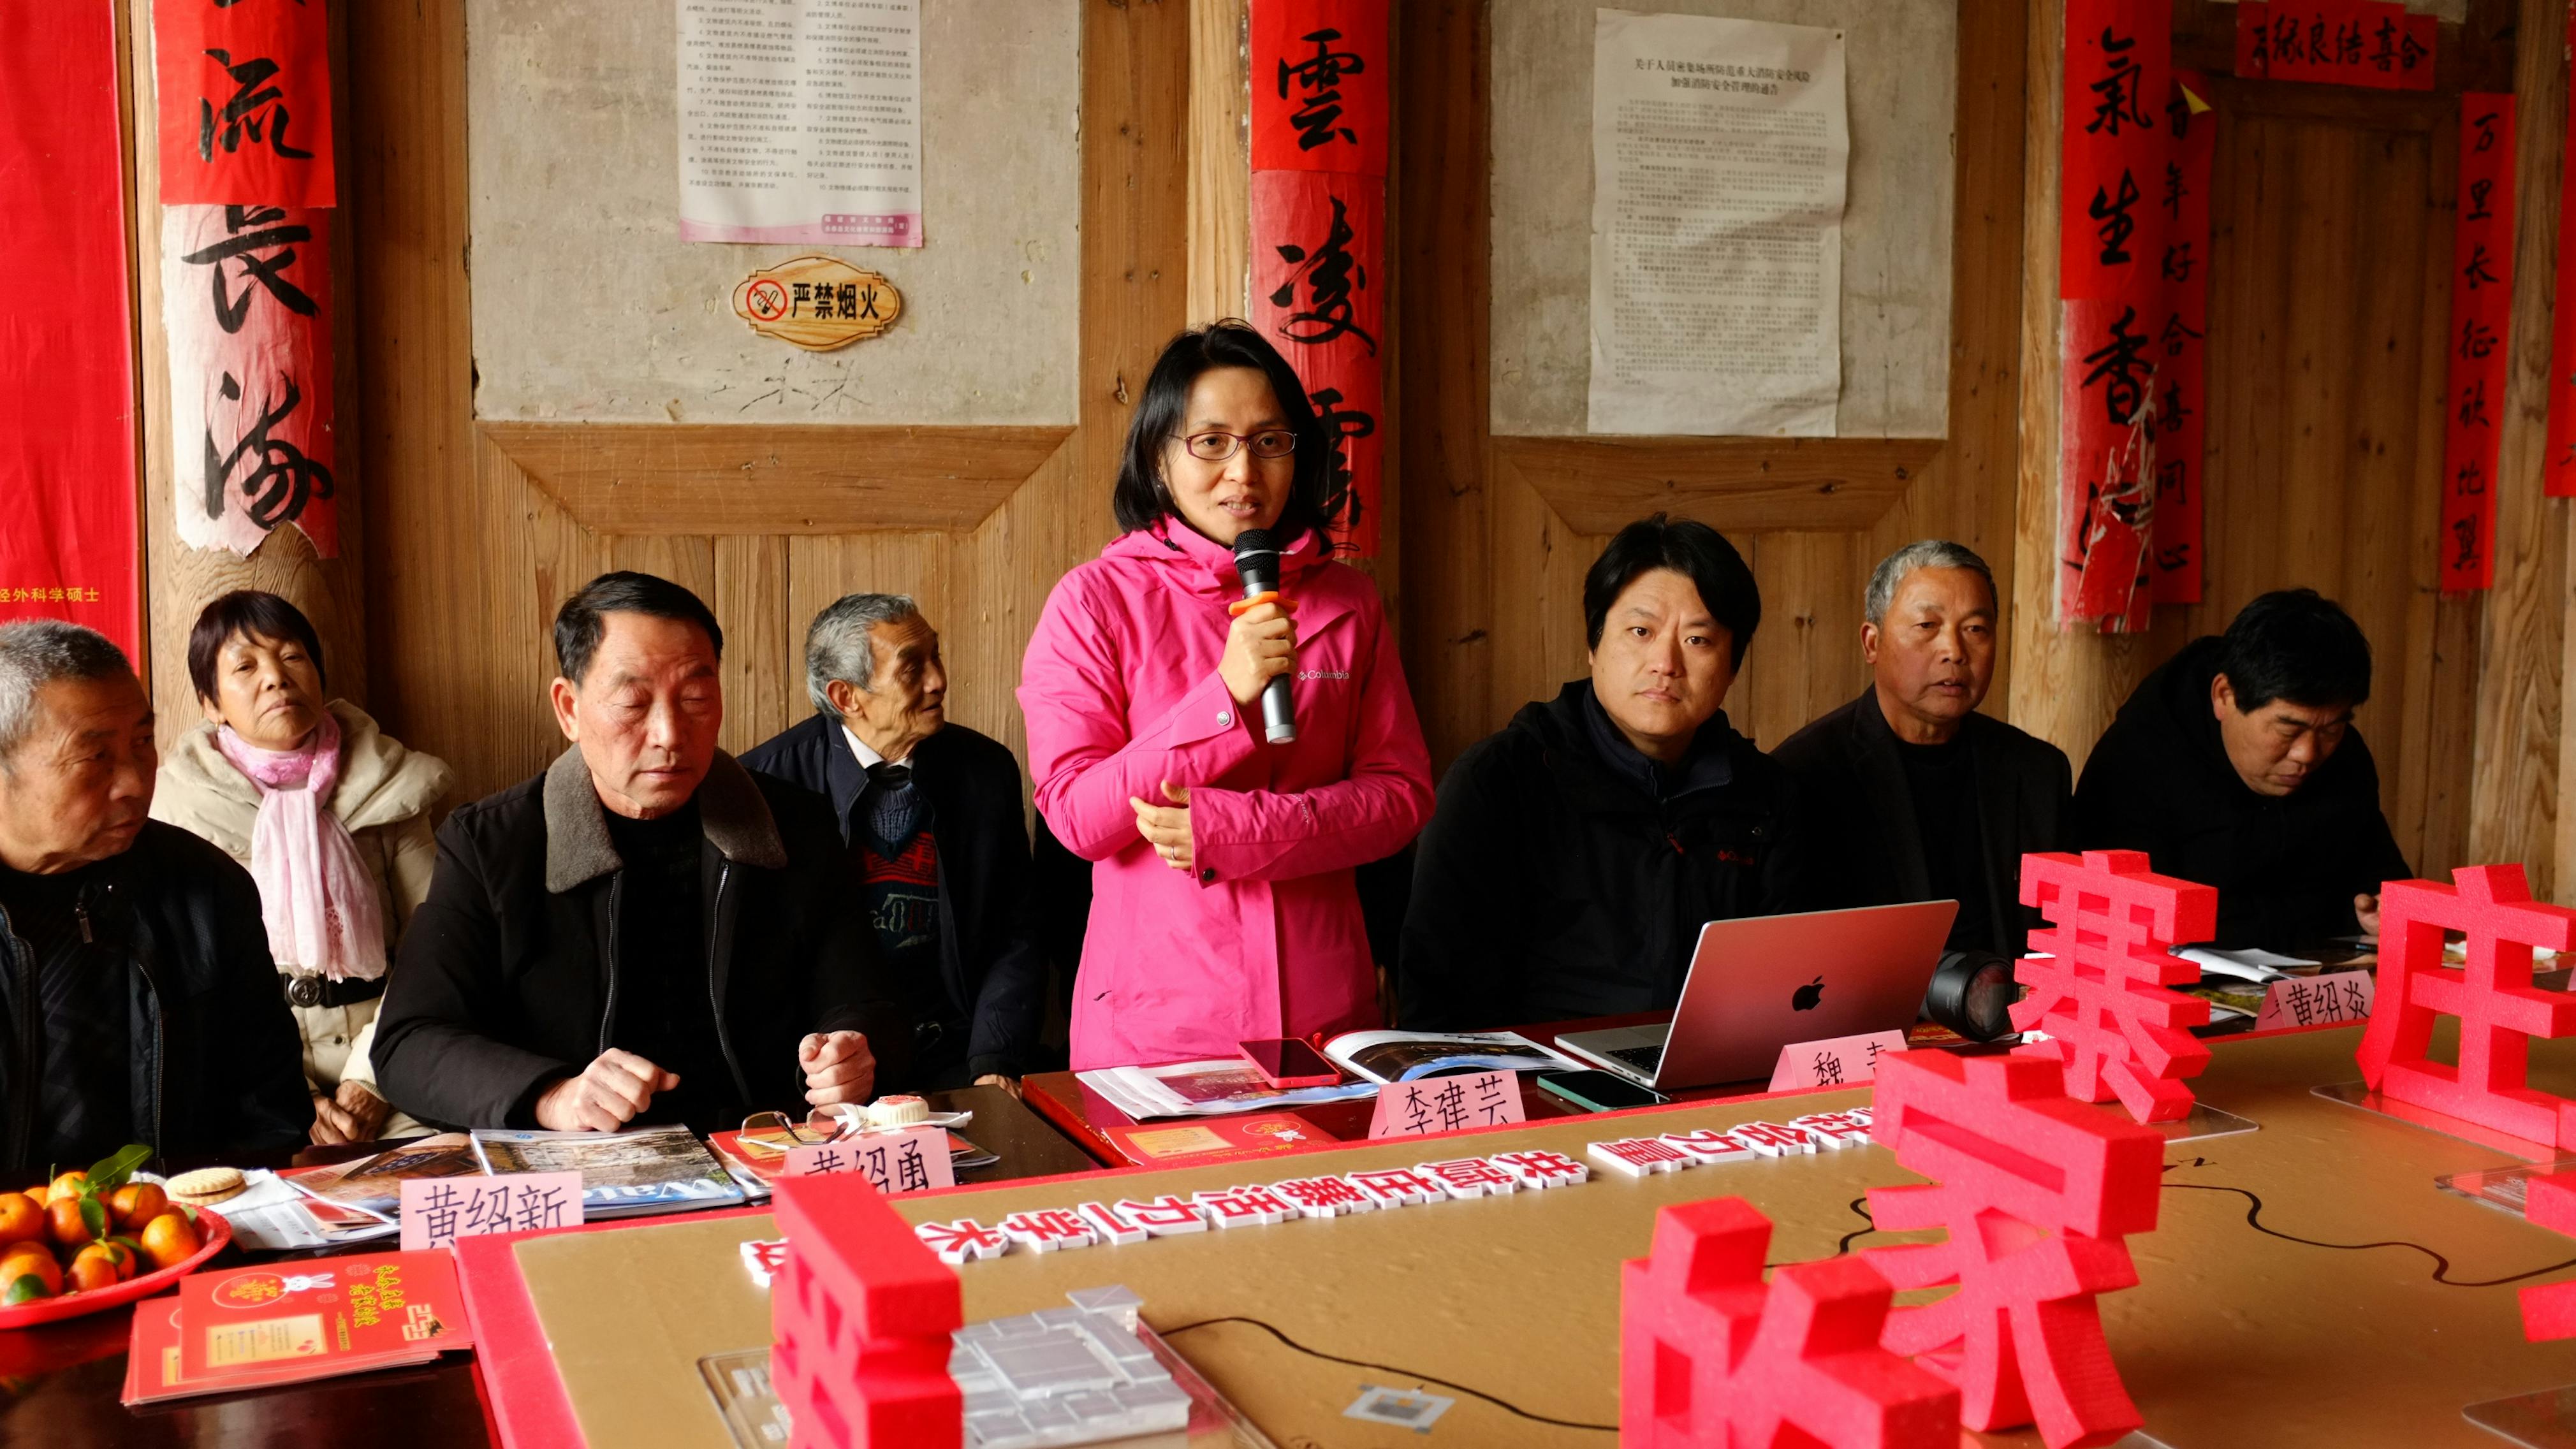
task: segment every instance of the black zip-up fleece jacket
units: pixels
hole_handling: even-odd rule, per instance
[[[1412,1030],[1486,1029],[1553,1020],[1673,1008],[1703,925],[1710,921],[1809,909],[1814,895],[1790,776],[1718,714],[1702,726],[1691,756],[1717,756],[1723,782],[1656,799],[1631,761],[1607,759],[1589,681],[1575,681],[1553,701],[1532,702],[1502,731],[1465,751],[1440,784],[1434,816],[1418,842],[1413,892],[1403,934],[1399,989],[1402,1026]]]

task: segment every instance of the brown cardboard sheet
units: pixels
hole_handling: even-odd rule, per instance
[[[2467,1402],[2576,1381],[2576,1345],[2524,1343],[2512,1283],[2478,1286],[2576,1260],[2576,1242],[2433,1187],[2436,1174],[2507,1164],[2500,1154],[2312,1096],[2310,1086],[2352,1080],[2355,1030],[2222,1043],[2201,1087],[2204,1100],[2262,1123],[2261,1132],[2170,1146],[2160,1229],[2131,1240],[2143,1284],[2102,1300],[2113,1350],[2152,1435],[2179,1449],[2208,1445],[2494,1444],[2459,1415]],[[1878,1148],[1627,1179],[1606,1175],[1559,1190],[966,1264],[961,1270],[970,1320],[1060,1305],[1066,1290],[1121,1282],[1144,1298],[1146,1318],[1284,1449],[1294,1446],[1610,1445],[1608,1432],[1540,1423],[1459,1390],[1460,1384],[1545,1418],[1606,1427],[1617,1418],[1617,1263],[1646,1252],[1657,1207],[1727,1193],[1747,1197],[1774,1219],[1773,1263],[1824,1257],[1868,1225],[1853,1204],[1868,1186],[1915,1181]],[[698,1357],[766,1342],[766,1294],[749,1283],[736,1244],[775,1232],[768,1217],[680,1220],[522,1242],[516,1250],[576,1411],[593,1445],[719,1447],[729,1442],[695,1368]],[[999,1216],[1109,1194],[1134,1197],[1536,1146],[1579,1156],[1592,1139],[1786,1117],[1867,1100],[1859,1090],[1592,1119],[1250,1164],[1072,1179],[898,1202],[910,1220]],[[1424,1388],[1460,1400],[1426,1435],[1341,1417],[1365,1384]],[[2535,1084],[2576,1095],[2576,1042],[2533,1044]],[[1360,1368],[1295,1351],[1251,1323],[1183,1324],[1255,1318],[1315,1351],[1387,1367]],[[2417,1243],[2448,1262],[2408,1246],[2344,1250],[2315,1244]]]

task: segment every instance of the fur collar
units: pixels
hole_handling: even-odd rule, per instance
[[[577,746],[568,748],[546,772],[542,794],[547,837],[546,890],[557,895],[624,868],[608,832],[604,811]],[[788,864],[783,844],[767,802],[750,776],[729,754],[718,751],[696,796],[704,836],[727,860],[773,871]]]

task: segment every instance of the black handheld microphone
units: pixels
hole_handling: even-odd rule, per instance
[[[1246,599],[1278,589],[1280,569],[1278,548],[1269,530],[1248,529],[1239,534],[1232,548]],[[1271,744],[1292,743],[1296,738],[1290,674],[1271,678],[1262,692],[1261,701],[1266,737]]]

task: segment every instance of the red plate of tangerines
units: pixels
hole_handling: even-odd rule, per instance
[[[132,1169],[150,1157],[148,1148],[131,1147],[83,1172],[69,1172],[26,1192],[0,1192],[0,1330],[35,1326],[121,1306],[162,1291],[221,1251],[232,1238],[231,1226],[219,1212],[170,1200],[159,1183],[132,1180]]]

